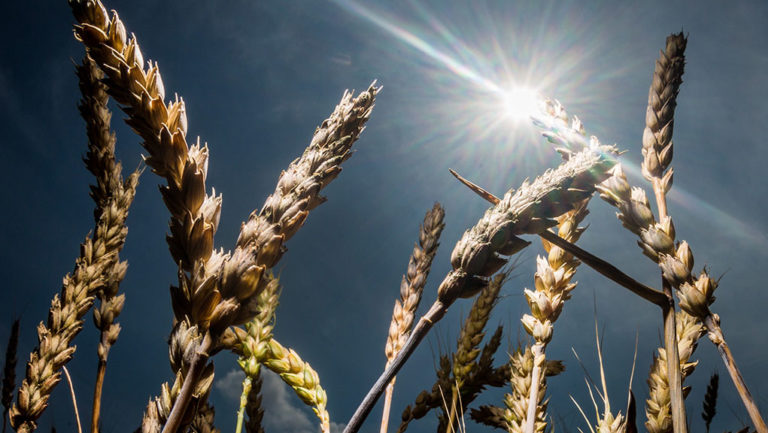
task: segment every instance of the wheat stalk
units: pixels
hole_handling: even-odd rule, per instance
[[[11,331],[5,353],[5,361],[3,369],[3,373],[2,388],[0,393],[0,397],[3,408],[3,433],[5,433],[8,414],[10,408],[13,401],[13,393],[16,386],[16,375],[15,371],[17,362],[17,354],[20,326],[20,319],[15,319],[11,327]]]
[[[404,344],[411,331],[415,314],[421,299],[431,265],[439,245],[439,239],[444,226],[444,210],[439,203],[435,203],[432,209],[427,212],[420,228],[418,244],[415,244],[409,261],[406,275],[402,278],[400,288],[400,299],[396,299],[385,348],[385,352],[388,367]],[[396,378],[395,376],[386,388],[380,432],[387,433],[393,391]]]
[[[400,353],[390,367],[382,374],[366,396],[345,428],[345,433],[353,433],[357,431],[388,383],[401,367],[435,322],[442,318],[447,310],[459,297],[472,297],[488,283],[486,278],[508,263],[504,257],[514,254],[529,244],[516,236],[522,234],[538,234],[556,224],[555,218],[572,209],[574,204],[593,194],[596,183],[603,181],[615,161],[608,154],[617,152],[613,146],[601,146],[597,144],[574,155],[555,170],[549,170],[530,183],[526,182],[516,191],[509,191],[499,203],[489,209],[474,227],[466,231],[453,250],[451,257],[452,268],[439,286],[437,299],[427,313],[420,319]]]

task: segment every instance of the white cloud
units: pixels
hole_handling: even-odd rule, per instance
[[[314,415],[298,398],[290,387],[277,375],[266,369],[262,369],[262,397],[264,413],[264,424],[265,430],[276,433],[315,433],[319,431],[319,421]],[[216,381],[215,388],[227,398],[236,401],[240,399],[241,386],[244,375],[242,370],[237,369],[229,372],[220,380]],[[330,422],[330,433],[341,433],[346,424]]]
[[[226,374],[222,379],[216,380],[214,385],[216,389],[229,399],[236,401],[239,401],[242,390],[242,384],[244,377],[244,372],[240,369],[233,369]]]

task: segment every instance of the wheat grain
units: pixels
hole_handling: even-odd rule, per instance
[[[457,348],[452,357],[451,398],[449,402],[450,412],[439,417],[441,421],[438,430],[443,431],[449,426],[451,432],[456,430],[456,425],[474,398],[465,387],[470,376],[474,379],[470,390],[478,392],[486,385],[480,379],[488,378],[492,368],[491,362],[493,354],[500,344],[500,332],[497,332],[481,352],[480,345],[485,335],[485,328],[493,308],[498,302],[500,291],[511,269],[508,269],[496,275],[477,296],[461,329],[457,342]],[[482,367],[477,360],[482,351],[484,356]]]

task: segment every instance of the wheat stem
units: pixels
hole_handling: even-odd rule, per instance
[[[237,414],[236,428],[235,433],[241,433],[244,420],[245,411],[247,404],[248,400],[248,396],[251,390],[251,386],[252,382],[250,377],[246,376],[243,381],[242,386],[242,392],[240,397],[239,408]]]

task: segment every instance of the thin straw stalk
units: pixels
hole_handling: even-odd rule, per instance
[[[420,228],[418,243],[414,245],[413,251],[410,257],[406,275],[403,276],[400,287],[400,299],[396,300],[385,348],[385,354],[387,358],[386,366],[389,366],[402,347],[411,331],[414,319],[433,260],[439,245],[439,238],[444,226],[444,221],[445,212],[439,203],[435,203],[432,209],[427,212]],[[392,398],[396,377],[395,376],[386,388],[380,432],[387,433]]]
[[[487,284],[487,278],[507,263],[505,256],[513,255],[529,244],[516,236],[522,234],[538,234],[557,223],[554,219],[573,208],[574,204],[583,200],[594,192],[595,184],[601,182],[615,162],[608,154],[616,152],[614,147],[597,145],[576,154],[556,169],[547,171],[531,183],[526,182],[516,191],[509,191],[500,202],[488,210],[476,225],[465,233],[456,245],[451,256],[452,269],[439,286],[437,299],[427,313],[420,319],[402,350],[373,386],[345,428],[345,433],[353,433],[357,431],[388,383],[433,325],[442,318],[447,310],[459,297],[472,297]]]

